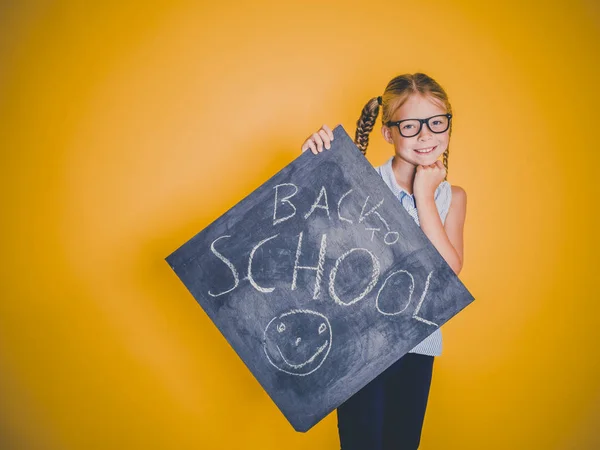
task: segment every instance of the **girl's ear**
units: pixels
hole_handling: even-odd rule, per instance
[[[384,125],[382,125],[381,131],[384,138],[388,143],[393,144],[393,142],[391,134],[391,129],[388,127]]]

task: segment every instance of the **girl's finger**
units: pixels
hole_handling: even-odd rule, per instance
[[[317,149],[315,143],[311,140],[308,141],[308,143],[309,149],[310,147],[312,153],[316,155],[317,153]]]
[[[324,145],[326,149],[330,149],[331,145],[330,144],[330,138],[326,131],[324,130],[319,130],[318,134],[319,134],[323,141]]]
[[[323,148],[323,142],[321,138],[318,133],[314,133],[312,136],[312,140],[316,143],[318,152],[322,152]]]
[[[323,124],[322,129],[329,135],[330,139],[330,141],[332,141],[334,140],[334,136],[332,130],[325,124]]]

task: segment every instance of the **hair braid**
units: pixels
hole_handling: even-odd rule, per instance
[[[446,171],[446,175],[445,176],[444,181],[447,181],[448,173],[448,167],[449,149],[449,145],[443,154],[443,163],[445,167]]]
[[[377,97],[375,97],[368,101],[366,105],[365,105],[357,122],[357,127],[355,135],[355,143],[364,156],[365,153],[369,142],[369,135],[375,124],[379,111],[379,105]]]
[[[443,154],[442,160],[446,170],[446,174],[444,180],[447,181],[449,170],[449,166],[448,162],[449,158],[449,150],[450,146],[449,143],[447,148]],[[444,102],[448,113],[453,114],[452,107],[447,97],[447,95],[439,85],[439,89],[442,94],[440,97]],[[452,133],[452,118],[451,120],[448,131],[450,139]]]

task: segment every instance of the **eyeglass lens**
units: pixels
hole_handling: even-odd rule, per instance
[[[418,120],[406,120],[399,124],[401,134],[405,137],[411,137],[416,135],[420,132],[421,128],[421,122]],[[445,132],[449,125],[449,120],[447,116],[440,115],[432,117],[428,120],[428,124],[431,131],[438,133]]]

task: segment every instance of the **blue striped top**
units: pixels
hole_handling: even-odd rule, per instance
[[[377,172],[381,175],[383,180],[392,191],[401,204],[419,226],[420,226],[414,194],[410,194],[397,183],[392,167],[393,156],[384,164],[376,168]],[[437,328],[434,332],[412,349],[408,353],[417,353],[432,356],[437,356],[441,355],[442,349],[442,339],[441,328]],[[451,199],[451,184],[447,181],[442,181],[435,191],[434,198],[442,223],[444,223],[450,207]]]

